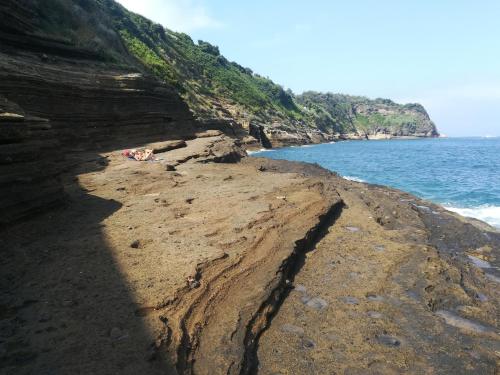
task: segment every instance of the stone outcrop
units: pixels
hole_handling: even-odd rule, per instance
[[[76,152],[84,152],[96,155],[100,152],[125,147],[134,147],[150,142],[172,139],[191,139],[200,126],[195,123],[187,106],[173,88],[131,67],[126,68],[103,61],[98,55],[65,41],[47,37],[38,29],[36,14],[25,3],[8,0],[0,5],[0,116],[0,160],[1,179],[0,222],[4,224],[61,200],[62,187],[57,175],[70,164],[68,156]]]

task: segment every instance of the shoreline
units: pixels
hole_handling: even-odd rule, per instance
[[[251,146],[243,145],[246,151],[254,152],[269,151],[290,147],[298,147],[311,146],[323,144],[332,144],[340,142],[351,141],[379,141],[402,140],[408,140],[431,139],[444,139],[444,137],[436,136],[421,136],[392,136],[389,138],[363,138],[359,137],[353,138],[338,139],[322,142],[301,143],[299,144],[294,143],[282,144],[269,148],[259,148],[256,146]]]
[[[454,205],[449,203],[430,200],[432,202],[439,205],[443,208],[471,219],[483,221],[497,230],[500,230],[500,221],[498,213],[500,210],[500,206],[497,206],[486,204],[475,206],[464,206],[457,204]],[[323,144],[328,144],[340,142],[346,142],[344,141],[337,141],[333,142],[328,142],[316,144],[310,144],[286,146],[269,149],[262,148],[262,149],[253,151],[251,150],[246,150],[249,157],[266,157],[266,152],[272,152],[286,148],[293,148],[310,147]],[[348,180],[355,182],[373,184],[359,177],[354,177],[347,175],[342,177]],[[402,138],[395,138],[391,140],[406,139],[412,140],[419,139],[425,139],[420,137],[414,138]],[[392,188],[396,188],[389,185],[382,184],[385,186]],[[422,199],[429,199],[425,197],[418,197]],[[337,173],[334,169],[330,171]],[[430,138],[439,138],[437,137],[427,137]]]

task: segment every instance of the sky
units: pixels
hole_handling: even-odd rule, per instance
[[[249,68],[298,93],[308,90],[326,91],[365,96],[390,98],[398,102],[419,102],[425,106],[441,133],[451,136],[500,136],[500,0],[423,0],[415,1],[393,0],[255,0],[251,1],[209,0],[118,0],[126,7],[174,30],[188,33],[195,40],[201,39],[219,46],[221,53],[229,59]]]

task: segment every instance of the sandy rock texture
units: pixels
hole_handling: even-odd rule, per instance
[[[498,256],[500,235],[487,225],[468,221],[431,204],[396,190],[347,181],[314,165],[245,157],[238,141],[215,133],[185,142],[185,146],[157,154],[156,162],[137,162],[124,158],[119,151],[85,159],[61,177],[68,199],[66,205],[8,227],[1,232],[2,248],[0,310],[0,371],[5,374],[78,373],[162,374],[339,373],[469,373],[494,374],[498,369],[499,338],[498,333]],[[175,171],[165,168],[175,162]]]

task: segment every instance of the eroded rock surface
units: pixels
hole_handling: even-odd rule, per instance
[[[187,141],[185,147],[158,154],[157,162],[138,162],[126,159],[116,152],[101,155],[108,163],[97,170],[95,160],[83,161],[62,179],[70,200],[68,205],[14,226],[2,234],[3,261],[0,265],[2,275],[0,364],[3,373],[149,373],[195,374],[302,373],[494,373],[498,365],[498,264],[499,234],[487,226],[481,228],[436,206],[396,190],[350,182],[314,165],[244,157],[239,163],[216,163],[205,150],[224,144],[223,149],[234,150],[238,143],[222,135]],[[476,266],[468,256],[481,254],[492,266],[486,269]],[[178,163],[175,171],[166,171],[163,163],[182,154],[184,161]],[[456,235],[447,240],[448,233],[466,233],[462,239]]]

